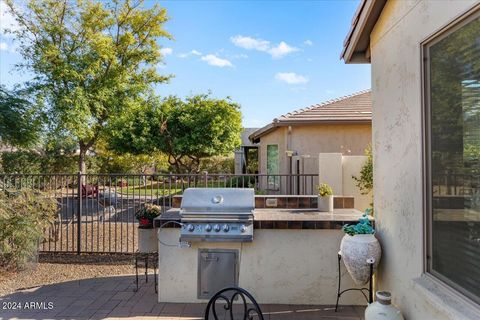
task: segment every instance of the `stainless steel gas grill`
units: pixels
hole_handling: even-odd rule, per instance
[[[254,195],[254,189],[246,188],[189,188],[184,191],[181,204],[180,213],[182,226],[180,234],[180,241],[186,241],[190,242],[194,241],[249,242],[253,241]]]

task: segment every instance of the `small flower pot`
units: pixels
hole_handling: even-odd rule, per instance
[[[141,253],[148,253],[152,252],[157,251],[158,246],[157,245],[156,233],[156,229],[152,228],[139,228],[138,231],[138,251]]]
[[[327,196],[321,197],[323,196],[318,196],[318,207],[319,211],[324,212],[333,212],[333,196]]]

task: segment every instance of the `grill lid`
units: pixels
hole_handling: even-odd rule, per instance
[[[181,205],[181,214],[223,214],[227,213],[244,214],[252,214],[254,207],[254,188],[188,188],[183,193]]]

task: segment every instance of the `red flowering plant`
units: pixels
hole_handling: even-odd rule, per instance
[[[136,212],[135,216],[139,222],[139,228],[152,228],[153,226],[153,219],[160,215],[162,210],[161,206],[150,204],[145,204],[141,209]]]

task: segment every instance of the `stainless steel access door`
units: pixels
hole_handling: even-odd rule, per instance
[[[238,272],[239,268],[238,263],[238,250],[218,249],[199,249],[198,260],[198,272],[197,295],[198,299],[209,299],[217,292],[225,287],[238,286]]]

